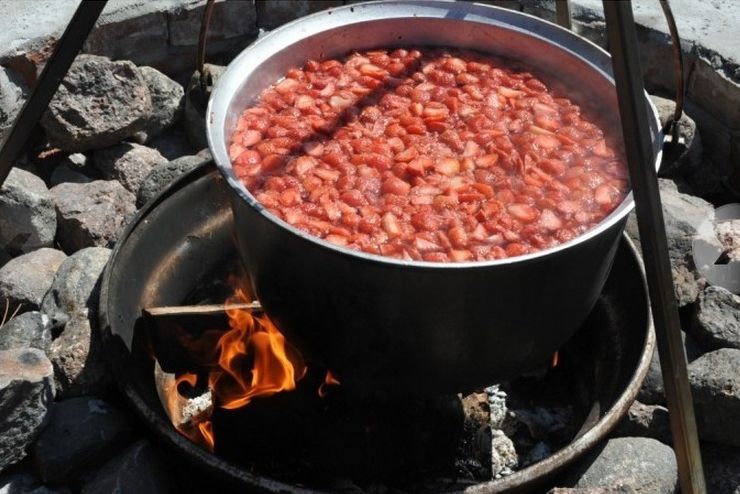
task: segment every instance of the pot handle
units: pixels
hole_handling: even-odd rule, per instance
[[[664,124],[663,131],[666,135],[670,133],[673,138],[673,142],[677,142],[677,135],[678,123],[683,113],[684,100],[685,96],[684,63],[683,53],[681,47],[681,43],[674,17],[668,0],[658,0],[663,11],[668,26],[673,48],[676,89],[675,109],[672,118]]]
[[[210,73],[206,73],[205,68],[205,63],[207,40],[208,29],[211,19],[215,2],[215,0],[206,0],[206,2],[201,20],[196,56],[196,68],[200,75],[200,89],[202,94],[207,95],[208,87],[212,85],[212,81]]]

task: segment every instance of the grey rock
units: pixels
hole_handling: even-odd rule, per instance
[[[85,155],[81,153],[74,153],[65,157],[56,165],[49,178],[49,183],[52,187],[61,183],[69,182],[76,183],[86,183],[101,178],[99,171],[92,166],[92,161]]]
[[[263,2],[256,2],[257,14],[257,24],[259,28],[269,30],[273,29],[293,20],[306,15],[311,11],[311,5],[314,1],[302,0],[271,0]]]
[[[0,188],[0,248],[15,256],[35,250],[39,248],[51,246],[57,229],[57,220],[51,193],[40,178],[26,171],[14,167]]]
[[[135,196],[114,179],[109,181],[97,180],[86,184],[64,183],[51,188],[57,212],[58,222],[58,242],[66,252],[74,252],[83,248],[93,246],[110,247],[114,245],[122,229],[135,212]]]
[[[49,183],[51,187],[64,183],[88,183],[94,180],[83,173],[74,170],[66,165],[57,165],[49,178]]]
[[[108,388],[111,382],[111,376],[109,372],[103,351],[101,337],[97,328],[92,328],[89,316],[86,312],[73,314],[61,333],[50,345],[49,356],[54,368],[54,374],[57,394],[61,399],[92,394],[102,395]]]
[[[0,268],[0,304],[4,298],[13,307],[22,304],[21,311],[37,310],[40,306],[43,297],[50,287],[55,273],[61,264],[67,256],[61,251],[49,248],[42,248],[15,258]]]
[[[692,327],[692,333],[702,345],[710,349],[727,348],[733,348],[740,349],[740,297],[721,287],[707,286],[700,296]]]
[[[740,446],[740,392],[740,349],[719,349],[704,355],[690,364],[688,369],[699,434],[702,439],[735,446]]]
[[[82,151],[111,146],[143,129],[152,110],[151,96],[142,75],[133,63],[126,61],[112,61],[107,58],[93,55],[79,55],[70,68],[41,121],[50,143],[66,151]]]
[[[14,122],[29,93],[28,89],[20,76],[13,71],[4,67],[0,67],[0,140],[4,136],[5,132],[9,130]]]
[[[220,2],[215,4],[208,32],[210,41],[209,48],[215,40],[229,40],[256,34],[255,2]],[[167,19],[169,37],[168,41],[173,47],[191,47],[197,42],[203,11],[203,4],[199,2],[190,2],[173,12],[168,12]]]
[[[159,451],[146,440],[140,440],[132,445],[119,456],[105,464],[97,473],[90,483],[83,488],[82,494],[112,494],[118,492],[130,492],[140,494],[162,494],[171,492],[171,482],[170,473]]]
[[[117,180],[128,190],[135,194],[147,175],[155,168],[166,163],[166,159],[156,150],[139,144],[131,143],[123,143],[112,147],[99,150],[94,153],[94,161],[96,166],[105,180]]]
[[[26,451],[45,424],[54,399],[53,368],[43,351],[36,349],[13,349],[0,351],[0,417],[4,417],[0,424],[0,472],[9,465],[16,463],[26,456]]]
[[[708,219],[713,221],[714,215],[714,208],[712,204],[700,198],[679,192],[676,182],[666,179],[659,179],[659,183],[668,240],[669,254],[673,262],[684,262],[691,252],[692,242],[701,224]]]
[[[159,135],[165,130],[176,123],[182,115],[184,104],[184,88],[179,84],[159,71],[151,67],[144,66],[139,69],[149,89],[152,105],[152,112],[148,119],[144,130],[149,138]]]
[[[132,423],[129,416],[106,402],[93,397],[80,397],[57,402],[47,426],[34,444],[32,449],[36,471],[44,483],[56,484],[70,480],[83,469],[95,467],[105,462],[129,442],[132,434]]]
[[[189,140],[192,146],[196,149],[202,149],[208,147],[205,128],[205,112],[210,92],[226,69],[226,67],[209,64],[205,64],[204,69],[207,85],[205,93],[201,90],[200,72],[195,71],[191,77],[186,90],[186,95],[184,111],[184,126]]]
[[[701,163],[702,155],[702,148],[701,139],[695,122],[684,112],[676,125],[677,141],[665,147],[662,166],[659,173],[664,176],[683,175],[697,169]],[[657,108],[660,120],[663,124],[672,119],[675,109],[675,102],[671,100],[657,96],[651,95],[651,99]]]
[[[675,292],[678,305],[682,307],[695,302],[705,285],[705,280],[698,275],[693,266],[692,253],[692,243],[701,224],[707,220],[712,221],[714,217],[714,207],[708,201],[680,192],[676,183],[668,179],[659,179],[659,183],[670,258]],[[629,215],[625,230],[632,239],[640,246],[638,229],[634,212]]]
[[[55,276],[50,289],[45,296],[41,305],[41,309],[52,321],[54,326],[58,328],[63,326],[73,314],[87,312],[92,320],[96,320],[100,277],[110,256],[111,251],[106,248],[93,247],[80,250],[66,259],[59,268]]]
[[[648,371],[638,394],[638,400],[644,404],[653,405],[665,405],[666,401],[664,385],[658,350],[656,349],[653,354]],[[681,336],[684,343],[685,352],[689,363],[694,361],[703,354],[702,350],[691,336],[682,331]]]
[[[59,490],[51,489],[43,485],[35,476],[24,473],[17,473],[4,476],[0,476],[0,494],[71,494],[71,491],[65,488]]]
[[[740,448],[706,442],[701,445],[705,476],[707,483],[707,492],[714,494],[740,494]]]
[[[19,473],[15,474],[0,475],[0,494],[17,494],[30,492],[39,485],[39,481],[32,475],[27,473]]]
[[[547,492],[547,494],[633,494],[636,492],[630,487],[622,485],[622,486],[603,487],[583,488],[555,488]]]
[[[183,131],[174,130],[170,130],[150,140],[147,145],[152,148],[157,150],[163,156],[168,160],[172,161],[180,157],[193,154],[195,150],[191,145],[187,137]]]
[[[140,208],[156,195],[163,190],[172,182],[184,174],[192,170],[208,160],[202,158],[198,156],[182,156],[162,166],[160,166],[152,170],[143,182],[138,192],[136,205]]]
[[[659,405],[648,405],[635,401],[630,407],[627,414],[618,425],[613,434],[619,437],[629,437],[634,436],[649,437],[667,444],[672,442],[669,417],[667,408]]]
[[[69,490],[65,488],[58,490],[53,490],[41,484],[41,481],[26,468],[18,469],[17,467],[13,472],[4,475],[0,475],[0,494],[72,494]]]
[[[636,494],[672,494],[677,492],[678,476],[675,455],[671,448],[654,439],[638,437],[613,438],[604,445],[588,455],[571,474],[575,476],[574,488],[586,488],[622,486],[633,489]]]
[[[48,351],[52,340],[51,329],[51,321],[47,315],[37,311],[32,311],[21,314],[7,321],[4,325],[0,326],[0,350],[7,350],[15,348],[36,348],[44,351]]]

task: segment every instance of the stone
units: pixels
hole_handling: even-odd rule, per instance
[[[11,128],[19,112],[26,100],[29,94],[28,88],[20,76],[13,71],[4,67],[0,67],[0,141],[4,137],[5,133]]]
[[[49,179],[49,183],[51,187],[65,182],[82,183],[86,183],[101,178],[101,174],[92,164],[92,160],[82,153],[73,153],[63,158],[54,168]]]
[[[636,492],[631,488],[623,485],[621,486],[604,487],[582,488],[555,488],[547,492],[547,494],[633,494]]]
[[[701,445],[705,476],[707,484],[707,492],[714,494],[740,494],[740,448],[706,442]]]
[[[699,435],[702,439],[735,446],[740,446],[740,392],[740,349],[719,349],[704,355],[690,364],[688,369]]]
[[[112,61],[105,57],[90,55],[79,55],[72,65],[48,107],[41,121],[51,144],[66,151],[83,151],[111,146],[143,129],[152,110],[151,96],[143,77],[135,65],[127,61]]]
[[[701,139],[695,121],[683,113],[677,124],[675,132],[677,139],[665,147],[660,173],[663,176],[683,175],[695,170],[700,166],[702,157],[702,148]],[[675,102],[652,94],[650,97],[658,112],[661,124],[665,124],[673,118],[675,107]]]
[[[110,256],[111,251],[107,248],[94,247],[83,249],[68,257],[60,266],[55,276],[50,289],[45,296],[41,305],[41,310],[49,317],[56,328],[63,327],[73,314],[87,312],[92,321],[97,321],[97,312],[100,278]]]
[[[697,235],[700,227],[706,220],[714,221],[714,208],[712,204],[698,197],[680,192],[676,183],[668,179],[659,179],[659,184],[669,252],[671,261],[675,295],[679,308],[695,303],[705,284],[705,280],[695,271],[692,258],[692,242]],[[625,230],[629,235],[640,247],[638,228],[634,211],[629,215]]]
[[[673,450],[668,446],[654,439],[638,437],[613,438],[592,452],[573,469],[568,476],[575,488],[587,488],[623,486],[631,489],[637,494],[672,494],[678,491],[678,476],[676,459]]]
[[[134,194],[125,188],[117,181],[96,180],[85,184],[67,183],[59,184],[51,189],[55,204],[59,223],[58,242],[65,251],[69,253],[91,246],[112,247],[115,243],[124,226],[131,218],[136,211]]]
[[[183,156],[192,155],[195,151],[184,132],[179,130],[170,130],[154,138],[147,143],[148,146],[156,150],[169,161],[171,161]]]
[[[0,351],[0,415],[3,419],[0,423],[0,471],[10,465],[18,462],[26,456],[26,451],[46,423],[54,398],[53,368],[42,350],[17,348]]]
[[[111,376],[106,361],[100,334],[97,329],[92,327],[89,316],[85,312],[74,314],[65,325],[63,331],[51,344],[48,353],[54,368],[55,381],[58,397],[65,398],[93,394],[102,395],[108,388],[111,382]]]
[[[170,472],[161,454],[152,444],[145,440],[138,440],[119,456],[111,460],[100,469],[92,480],[82,490],[82,494],[112,494],[118,492],[128,492],[140,494],[163,494],[171,491],[172,480]]]
[[[139,69],[149,89],[152,105],[152,110],[144,129],[148,139],[158,135],[176,123],[182,115],[184,104],[184,88],[179,84],[159,71],[151,67],[144,66]]]
[[[69,481],[84,469],[93,468],[103,463],[129,443],[133,432],[133,424],[129,416],[106,402],[94,397],[86,396],[61,401],[56,403],[47,426],[42,432],[32,448],[35,470],[44,483],[55,484]]]
[[[54,239],[57,227],[57,220],[52,195],[42,180],[33,174],[18,168],[13,168],[0,188],[0,248],[8,252],[12,257],[35,250],[42,247],[50,247]]]
[[[256,2],[257,16],[257,26],[262,29],[271,30],[291,21],[308,14],[311,10],[311,5],[313,2],[306,0],[267,0],[269,1]]]
[[[0,494],[70,494],[70,491],[66,489],[59,491],[50,489],[40,483],[40,482],[35,476],[25,473],[13,473],[15,474],[0,475]]]
[[[6,301],[13,307],[22,304],[21,311],[37,310],[40,306],[43,297],[51,286],[54,275],[61,264],[67,256],[61,251],[49,248],[42,248],[15,258],[0,268],[0,306]]]
[[[627,414],[618,425],[613,434],[618,437],[649,437],[660,441],[666,444],[670,444],[672,440],[669,417],[667,408],[659,405],[648,405],[635,401],[630,407]]]
[[[256,35],[257,31],[255,7],[254,2],[235,2],[223,1],[215,3],[208,31],[209,48],[217,41]],[[174,12],[168,12],[168,19],[169,43],[173,46],[191,47],[197,44],[204,6],[202,2],[193,2]]]
[[[53,187],[62,183],[88,183],[94,180],[83,173],[70,168],[68,165],[57,165],[50,176],[49,181],[50,186]]]
[[[666,400],[662,372],[660,364],[659,353],[656,347],[651,359],[648,371],[639,391],[637,399],[644,404],[651,405],[666,405]],[[682,330],[681,335],[683,341],[688,363],[694,361],[704,353],[693,338]]]
[[[701,294],[692,326],[692,333],[700,343],[708,349],[729,348],[740,349],[740,297],[721,287],[707,286]]]
[[[7,350],[17,348],[36,348],[45,352],[49,350],[52,338],[51,331],[51,321],[47,315],[37,311],[31,311],[19,315],[7,321],[4,325],[0,326],[0,350]]]
[[[189,140],[192,146],[196,149],[202,149],[208,147],[205,128],[205,113],[206,107],[210,93],[220,77],[225,71],[226,67],[210,64],[205,64],[204,69],[205,80],[207,81],[205,95],[202,90],[200,81],[201,77],[200,73],[196,70],[191,77],[186,90],[186,98],[185,102],[183,123]]]
[[[156,150],[139,144],[131,143],[123,143],[112,147],[96,151],[93,156],[95,165],[105,180],[117,180],[129,191],[136,194],[141,184],[149,173],[158,166],[166,164],[167,160]]]
[[[143,182],[138,192],[136,206],[140,208],[175,180],[209,160],[196,156],[183,156],[167,163],[152,170]]]
[[[700,225],[708,219],[713,222],[714,216],[714,208],[712,204],[700,198],[679,192],[676,182],[666,179],[659,179],[659,183],[668,240],[669,255],[674,262],[683,262],[691,252],[692,242],[697,233]]]

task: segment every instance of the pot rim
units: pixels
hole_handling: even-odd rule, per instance
[[[611,71],[610,54],[594,43],[558,25],[529,14],[493,6],[450,0],[379,0],[353,4],[318,12],[292,21],[259,38],[246,48],[230,63],[213,90],[206,109],[206,130],[209,147],[217,167],[231,189],[254,210],[271,222],[320,248],[331,250],[338,254],[366,261],[413,268],[456,269],[488,267],[535,261],[588,241],[622,221],[634,209],[634,199],[631,189],[620,205],[590,230],[568,241],[549,248],[523,255],[494,260],[454,262],[409,261],[356,250],[336,245],[297,228],[269,212],[246,188],[234,173],[228,151],[224,129],[226,116],[236,93],[242,85],[244,68],[252,66],[254,57],[264,62],[280,49],[288,47],[306,37],[349,25],[372,21],[405,18],[455,19],[473,23],[482,23],[520,32],[548,43],[589,65],[613,86],[614,80]],[[656,172],[661,164],[663,136],[656,107],[645,91],[653,137]]]

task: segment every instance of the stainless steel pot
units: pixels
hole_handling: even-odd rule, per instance
[[[257,40],[234,60],[219,81],[209,103],[207,114],[208,141],[218,167],[230,186],[239,249],[258,298],[277,325],[308,359],[330,367],[343,384],[367,390],[431,392],[457,392],[511,377],[542,364],[575,333],[595,303],[610,270],[626,217],[633,207],[632,194],[592,231],[555,248],[519,257],[495,261],[446,264],[402,261],[341,248],[302,232],[268,213],[235,177],[227,152],[231,132],[241,112],[253,103],[262,90],[306,60],[340,56],[350,51],[393,46],[442,46],[471,48],[523,62],[552,85],[563,86],[571,98],[602,117],[602,123],[618,133],[618,111],[609,55],[590,42],[555,25],[526,14],[465,2],[403,1],[352,4],[299,19]],[[651,117],[656,169],[660,161],[661,141],[657,114],[647,98]]]

